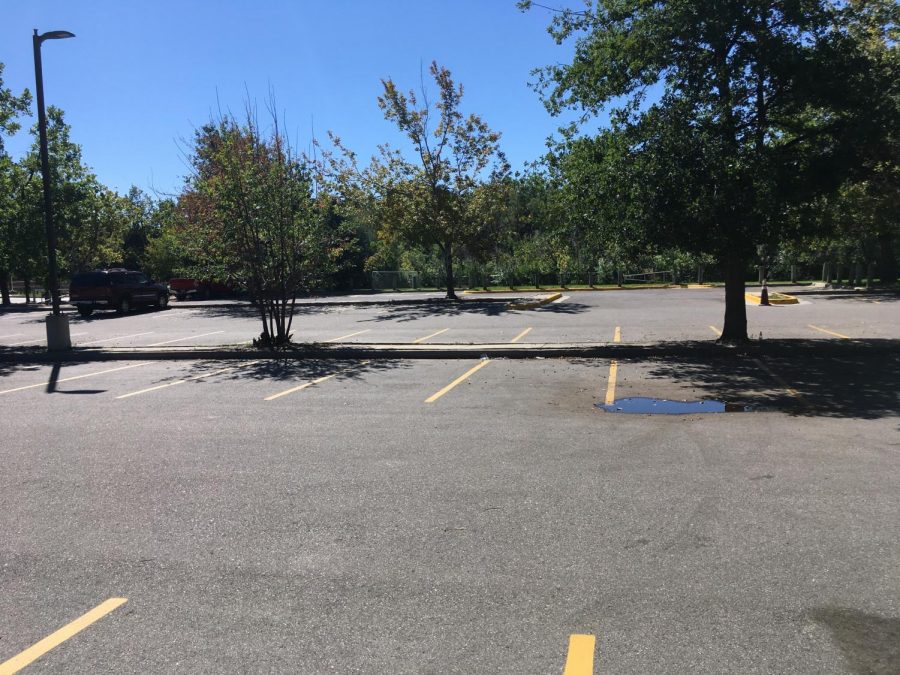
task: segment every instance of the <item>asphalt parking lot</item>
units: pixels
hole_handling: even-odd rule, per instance
[[[585,342],[612,341],[616,326],[620,326],[622,343],[716,339],[724,311],[722,289],[665,289],[634,291],[570,292],[555,302],[534,310],[512,310],[503,302],[489,302],[481,295],[468,296],[463,305],[400,304],[405,301],[439,297],[434,294],[396,294],[342,298],[342,304],[307,303],[298,307],[293,329],[295,342],[406,343],[422,340],[432,343],[484,343],[509,341],[526,329],[530,329],[519,341],[532,343]],[[124,315],[99,311],[87,319],[71,313],[70,326],[73,345],[93,347],[130,347],[246,344],[260,332],[257,310],[242,303],[189,303],[187,307],[173,303],[168,311],[145,310]],[[894,339],[900,334],[900,315],[896,293],[846,294],[798,289],[799,305],[762,307],[747,305],[749,330],[753,337],[776,338]],[[45,345],[44,313],[37,311],[0,314],[0,347]]]
[[[3,441],[0,450],[0,674],[32,658],[25,672],[512,672],[809,672],[900,672],[900,359],[896,351],[867,351],[865,341],[900,338],[896,296],[820,296],[793,307],[747,308],[752,333],[860,343],[838,356],[605,359],[123,361],[55,364],[0,363]],[[721,291],[573,293],[569,299],[527,312],[484,303],[460,309],[415,305],[326,306],[303,308],[294,338],[322,342],[551,342],[713,339],[722,314]],[[189,308],[72,321],[72,333],[101,345],[240,344],[258,333],[257,320],[241,307]],[[606,413],[594,404],[635,397],[717,400],[752,407],[753,412],[667,416]],[[43,314],[11,313],[0,317],[0,341],[8,345],[41,337]]]

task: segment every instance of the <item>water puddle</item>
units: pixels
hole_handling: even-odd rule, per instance
[[[753,412],[756,408],[739,404],[731,404],[715,400],[681,401],[644,397],[631,397],[617,400],[610,404],[596,403],[595,407],[606,412],[620,413],[677,415],[708,413]]]

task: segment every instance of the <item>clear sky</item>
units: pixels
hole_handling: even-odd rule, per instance
[[[42,51],[46,102],[64,108],[74,141],[82,146],[84,160],[107,186],[124,193],[131,184],[159,193],[176,193],[186,172],[184,154],[193,130],[208,120],[219,106],[239,113],[247,96],[262,109],[271,89],[301,150],[308,149],[313,127],[318,137],[331,129],[363,158],[371,155],[378,143],[402,144],[375,104],[381,78],[390,77],[404,90],[418,85],[420,73],[433,59],[446,66],[464,86],[463,112],[476,112],[503,135],[502,146],[515,170],[543,153],[545,140],[563,120],[551,118],[528,85],[534,67],[565,60],[571,49],[557,46],[546,32],[550,17],[546,10],[518,11],[513,0],[67,0],[4,0],[0,16],[0,62],[6,63],[5,84],[17,93],[26,87],[35,90],[31,31],[70,30],[76,39],[45,42]],[[8,141],[8,150],[16,157],[26,150],[31,139],[22,131]]]

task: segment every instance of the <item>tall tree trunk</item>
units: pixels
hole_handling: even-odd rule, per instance
[[[730,260],[725,263],[725,312],[723,330],[719,340],[723,342],[748,341],[745,295],[745,271],[743,261],[739,260]]]
[[[0,303],[3,306],[8,306],[11,304],[9,280],[10,278],[9,272],[5,270],[0,270],[0,296],[2,296],[2,300]]]
[[[894,248],[894,238],[892,233],[887,233],[879,236],[879,274],[881,285],[896,283],[898,275],[898,269],[896,256]]]
[[[443,248],[446,280],[446,299],[457,300],[458,298],[455,292],[455,284],[452,257],[452,244],[448,242]]]

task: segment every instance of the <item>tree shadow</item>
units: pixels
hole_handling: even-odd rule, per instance
[[[826,626],[845,657],[847,665],[853,673],[871,675],[884,675],[900,673],[900,619],[883,617],[866,613],[855,609],[836,607],[821,607],[810,612],[810,616],[816,621]]]
[[[12,361],[8,362],[4,361],[0,361],[0,377],[7,377],[19,372],[38,372],[42,369],[42,364],[32,363],[23,363]]]
[[[807,353],[793,355],[709,357],[690,356],[653,360],[648,377],[691,384],[716,400],[784,410],[797,416],[872,419],[900,416],[900,354],[893,352],[871,353],[864,346],[819,355]]]
[[[476,316],[494,317],[506,315],[513,315],[529,311],[553,311],[560,314],[577,314],[590,310],[589,306],[578,303],[561,303],[557,305],[546,305],[534,310],[518,310],[510,309],[508,304],[514,300],[503,301],[465,300],[456,302],[436,301],[424,303],[382,307],[382,312],[373,317],[360,320],[360,322],[386,322],[390,321],[405,322],[428,318],[443,317]]]
[[[113,310],[104,310],[96,311],[88,316],[81,316],[79,313],[66,311],[64,312],[69,318],[70,324],[86,324],[127,318],[129,317],[168,311],[169,308],[163,310],[153,307],[138,307],[131,310],[127,313],[123,313]],[[22,324],[44,324],[46,320],[46,314],[41,316],[21,321]]]
[[[260,321],[260,309],[249,305],[219,305],[208,307],[185,307],[179,308],[173,305],[170,309],[181,309],[182,311],[195,312],[210,318],[241,318]],[[309,316],[320,314],[325,314],[336,311],[334,305],[297,305],[294,310],[294,317]]]
[[[397,359],[381,360],[339,359],[293,359],[288,358],[262,360],[248,364],[244,364],[230,360],[224,361],[214,360],[192,363],[189,376],[201,381],[203,373],[213,373],[227,369],[231,369],[216,375],[216,379],[295,382],[299,384],[328,376],[338,380],[356,380],[368,374],[410,367],[410,362]],[[171,380],[186,379],[184,374],[171,376]]]
[[[900,294],[896,291],[885,289],[879,289],[867,291],[839,290],[835,290],[815,289],[817,290],[792,291],[788,293],[790,295],[819,300],[833,301],[838,300],[851,300],[860,302],[879,303],[891,303],[900,301]]]
[[[563,302],[561,303],[550,303],[540,307],[532,311],[538,311],[542,313],[549,313],[563,315],[573,315],[580,314],[595,308],[581,303],[569,302]]]

